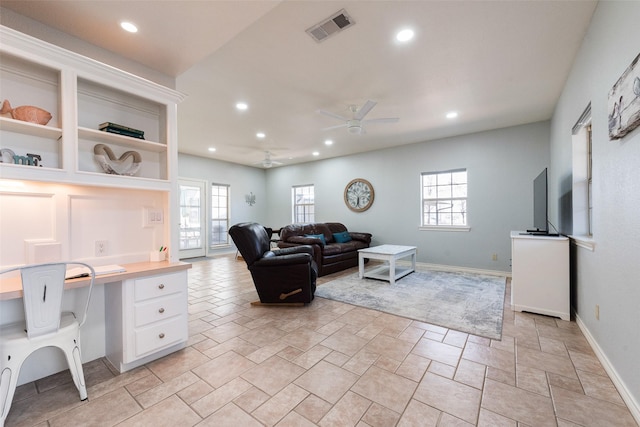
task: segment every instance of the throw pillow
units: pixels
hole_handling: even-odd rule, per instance
[[[326,245],[326,240],[324,235],[322,234],[318,234],[314,235],[310,234],[305,234],[305,237],[310,238],[320,239],[323,245]]]
[[[347,231],[342,232],[338,233],[333,233],[333,237],[337,244],[338,243],[345,243],[351,241],[352,239]]]

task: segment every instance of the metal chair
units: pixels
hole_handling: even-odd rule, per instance
[[[81,400],[87,400],[87,394],[82,365],[80,342],[80,329],[85,322],[95,277],[95,270],[87,264],[75,262],[41,264],[12,268],[0,271],[0,275],[16,271],[20,271],[22,281],[25,321],[6,325],[0,326],[0,410],[1,414],[0,425],[4,425],[12,403],[21,367],[26,358],[36,350],[46,347],[58,347],[64,352],[75,385],[79,392]],[[68,265],[87,267],[89,272],[90,284],[81,318],[72,312],[62,312],[62,299],[64,291],[65,277]]]

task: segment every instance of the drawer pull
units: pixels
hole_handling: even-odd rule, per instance
[[[164,313],[165,309],[163,308],[161,308],[158,310],[160,314]]]
[[[165,335],[164,333],[160,333],[159,336],[160,339],[162,339],[166,336]]]
[[[165,285],[164,287],[164,284],[161,284],[157,287],[160,289],[164,289]]]

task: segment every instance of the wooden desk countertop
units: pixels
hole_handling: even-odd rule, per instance
[[[127,271],[117,273],[100,275],[95,278],[94,284],[102,284],[121,281],[129,279],[159,274],[163,274],[190,269],[192,264],[183,262],[176,262],[162,261],[160,262],[144,262],[125,264],[119,264]],[[23,297],[22,285],[20,275],[14,277],[0,280],[0,301],[21,298]],[[83,278],[71,279],[65,281],[65,290],[88,286],[90,282],[90,278],[84,277]]]

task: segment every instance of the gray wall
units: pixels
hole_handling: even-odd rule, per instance
[[[524,125],[315,162],[264,170],[183,154],[179,154],[179,176],[231,185],[231,224],[244,221],[255,221],[274,228],[291,223],[291,186],[313,184],[315,189],[316,221],[343,222],[350,230],[370,232],[374,235],[373,244],[391,243],[418,246],[418,262],[495,271],[510,271],[510,231],[533,227],[532,182],[539,172],[549,165],[549,121]],[[447,169],[467,168],[469,183],[468,208],[470,232],[420,231],[420,173]],[[354,213],[345,206],[343,199],[344,188],[349,181],[357,177],[369,180],[375,189],[375,201],[370,209],[362,213]],[[257,204],[250,208],[244,201],[244,195],[250,191],[256,194]],[[498,256],[496,261],[491,260],[494,253]]]
[[[230,186],[230,224],[249,221],[267,224],[267,196],[265,188],[265,170],[184,154],[178,154],[178,172],[179,178],[188,178],[206,181],[208,189],[211,184],[222,184]],[[245,201],[245,195],[251,192],[256,196],[256,203],[250,207]],[[207,196],[210,197],[210,193],[207,188]],[[207,213],[207,221],[211,215]]]
[[[550,187],[554,196],[552,211],[555,218],[562,218],[562,232],[571,233],[571,205],[563,202],[570,199],[572,167],[571,148],[571,129],[588,103],[592,102],[593,146],[593,224],[595,247],[594,252],[581,248],[574,248],[574,280],[573,299],[579,321],[584,324],[587,332],[596,342],[597,349],[609,362],[634,400],[636,416],[640,416],[640,369],[638,365],[640,358],[640,262],[640,172],[640,128],[621,140],[609,141],[608,134],[607,101],[609,90],[640,52],[640,2],[616,2],[599,2],[588,31],[553,116],[551,130],[552,183]],[[595,319],[595,304],[600,306],[600,320]]]
[[[389,243],[418,246],[418,262],[500,271],[510,271],[510,231],[533,227],[532,181],[543,168],[549,166],[549,121],[530,124],[416,144],[385,150],[268,170],[266,176],[266,190],[269,197],[267,224],[276,228],[291,222],[291,186],[313,184],[315,189],[316,221],[335,221],[344,223],[350,230],[370,232],[374,235],[374,244]],[[445,170],[466,167],[469,181],[468,210],[470,232],[420,231],[420,173]],[[342,202],[345,185],[354,178],[364,178],[371,182],[375,190],[375,201],[370,209],[362,213],[353,213]],[[494,253],[498,255],[498,261],[491,260]]]

